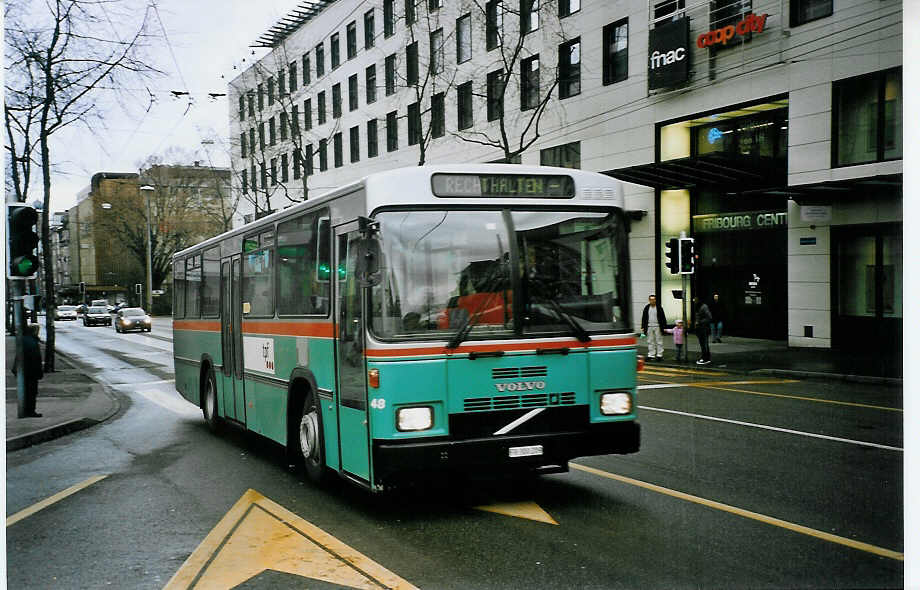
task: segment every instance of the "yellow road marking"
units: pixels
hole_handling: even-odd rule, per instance
[[[7,518],[6,525],[8,527],[69,496],[109,476],[107,475],[98,475],[90,478],[82,482],[70,487],[15,514]]]
[[[297,515],[250,489],[234,505],[200,544],[166,585],[165,589],[208,588],[232,588],[269,569],[352,588],[380,588],[412,590],[416,587]]]
[[[787,521],[729,505],[653,484],[582,465],[570,462],[569,466],[575,469],[673,497],[754,520],[781,528],[866,552],[900,561],[904,560],[904,552],[899,552],[843,537]]]
[[[475,509],[514,517],[523,518],[555,525],[559,524],[553,518],[538,505],[531,501],[525,501],[521,502],[510,502],[479,506],[474,507]]]
[[[718,371],[687,369],[671,367],[658,366],[646,364],[642,371],[654,374],[662,374],[671,376],[686,375],[703,375],[722,376],[727,375],[727,373]]]

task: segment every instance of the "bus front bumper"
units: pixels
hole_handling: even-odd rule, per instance
[[[403,441],[374,440],[374,478],[377,483],[386,485],[421,472],[442,471],[470,473],[549,472],[566,472],[568,461],[576,457],[611,454],[626,454],[638,452],[640,444],[640,425],[635,421],[594,424],[584,430],[515,436],[501,436],[455,440],[445,438]]]

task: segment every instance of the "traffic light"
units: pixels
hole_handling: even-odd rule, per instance
[[[679,248],[679,242],[678,238],[670,238],[666,245],[666,267],[670,270],[670,274],[678,274],[680,271],[679,256],[680,249]]]
[[[680,274],[693,274],[695,269],[694,238],[685,237],[680,239]]]
[[[136,285],[135,283],[135,294],[140,295],[142,294],[142,285],[141,283],[137,283]]]
[[[35,230],[38,218],[36,210],[31,206],[19,204],[8,204],[8,218],[9,267],[9,277],[25,279],[33,278],[37,275],[39,262],[36,250],[39,242],[38,236]]]
[[[81,295],[85,295],[85,282],[80,282],[79,285],[79,291]]]

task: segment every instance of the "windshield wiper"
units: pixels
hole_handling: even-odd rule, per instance
[[[563,308],[554,298],[543,296],[541,300],[548,302],[553,309],[562,320],[570,327],[572,332],[580,342],[587,342],[591,341],[591,338],[587,331],[567,312]]]
[[[473,314],[468,315],[464,323],[451,339],[446,347],[450,349],[457,348],[469,333],[474,325],[474,321],[478,318],[485,309],[487,305],[493,301],[494,297],[499,295],[498,291],[493,293],[492,289],[497,286],[500,279],[504,278],[502,274],[495,274],[488,281],[483,292],[490,293],[489,297],[484,298]],[[503,302],[502,305],[507,305],[504,302],[504,297],[502,297]]]

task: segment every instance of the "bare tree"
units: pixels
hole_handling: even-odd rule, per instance
[[[140,54],[145,36],[149,11],[145,11],[138,24],[126,38],[107,38],[100,31],[110,30],[111,17],[129,19],[128,13],[116,16],[115,11],[122,5],[116,0],[101,2],[90,0],[46,0],[42,3],[31,3],[24,0],[7,1],[5,30],[6,58],[5,80],[7,97],[12,97],[16,108],[6,117],[11,157],[11,175],[23,173],[16,184],[18,198],[27,199],[28,176],[21,167],[33,158],[33,151],[37,143],[43,184],[42,236],[47,335],[44,367],[46,371],[54,371],[54,309],[55,305],[53,259],[50,232],[51,173],[53,162],[49,140],[55,133],[74,123],[88,124],[97,115],[98,94],[104,89],[124,87],[124,76],[154,74],[154,69],[144,63]]]
[[[492,109],[488,118],[495,121],[495,126],[480,126],[455,133],[463,141],[499,149],[503,152],[503,162],[519,161],[521,155],[541,137],[540,122],[560,82],[559,65],[545,66],[546,61],[555,62],[554,55],[549,60],[532,51],[528,36],[540,34],[545,38],[565,40],[566,36],[555,9],[556,3],[545,0],[471,0],[480,16],[487,24],[487,44],[493,44],[497,51],[488,53],[495,56],[485,71],[497,76],[487,75],[474,94],[486,99],[487,108]],[[506,97],[516,95],[521,98],[521,109],[507,109],[505,102]],[[515,8],[508,6],[513,1]]]

